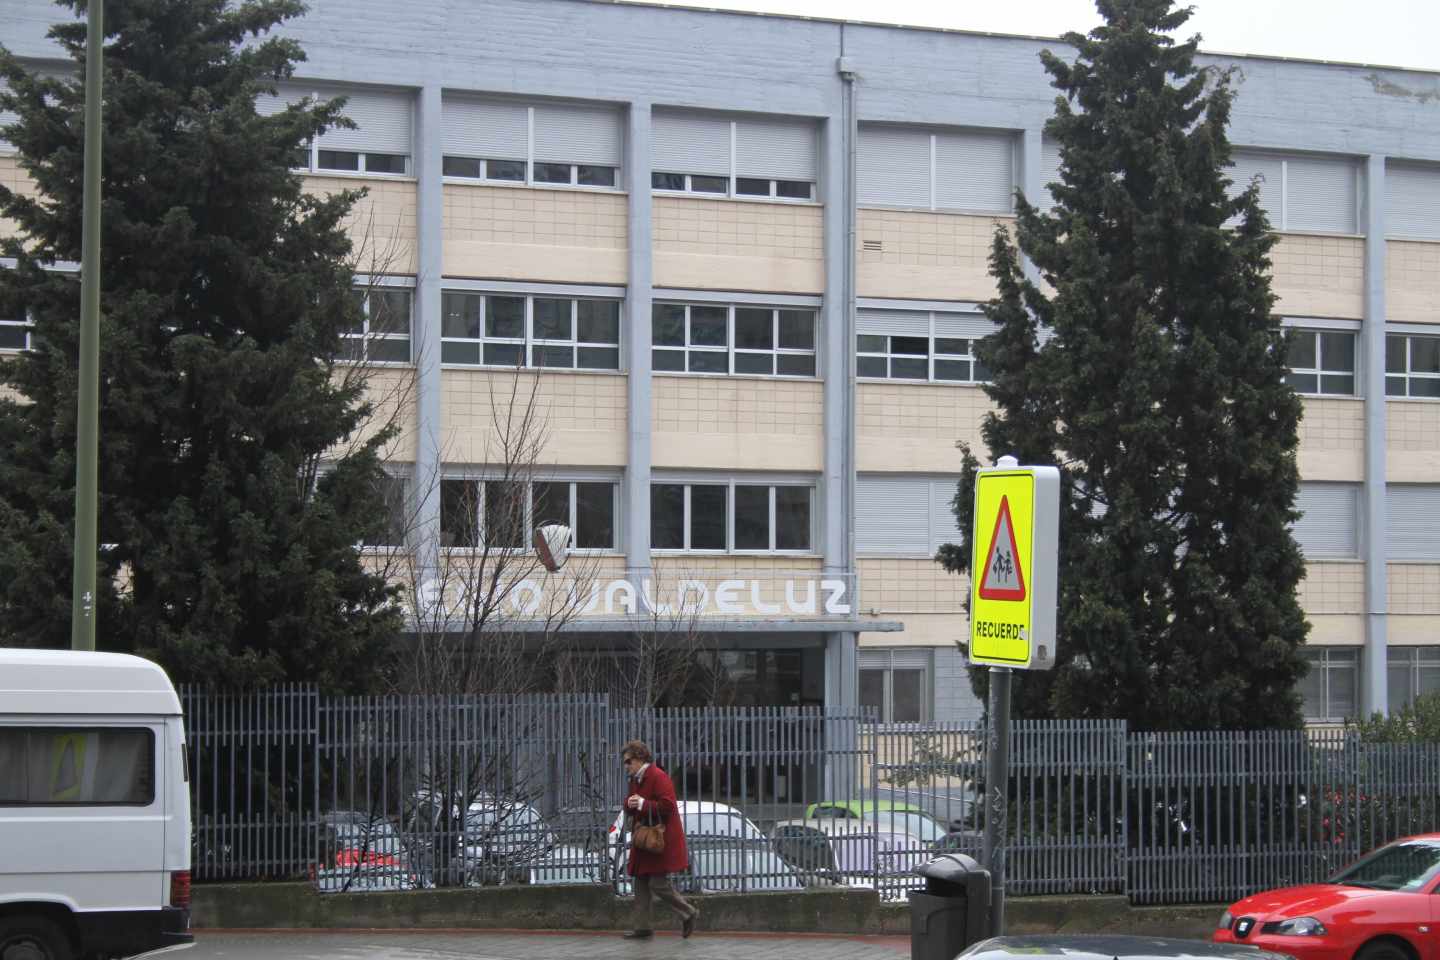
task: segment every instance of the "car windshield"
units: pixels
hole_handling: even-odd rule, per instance
[[[701,843],[689,850],[690,871],[703,888],[709,890],[774,889],[799,889],[803,886],[792,870],[770,849],[749,844],[731,845],[720,843]]]
[[[1440,843],[1429,841],[1402,841],[1382,847],[1335,876],[1330,882],[1343,885],[1390,891],[1418,891],[1424,889],[1440,872]]]
[[[880,810],[882,811],[867,811],[865,819],[875,822],[882,829],[910,834],[926,844],[931,844],[941,839],[946,833],[933,818],[924,813],[913,811]]]

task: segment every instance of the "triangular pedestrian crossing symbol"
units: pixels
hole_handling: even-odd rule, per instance
[[[978,593],[981,598],[991,600],[1022,601],[1026,599],[1026,588],[1015,539],[1012,519],[1007,495],[1002,499],[981,576]]]

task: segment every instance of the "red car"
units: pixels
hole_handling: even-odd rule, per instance
[[[1213,937],[1214,942],[1242,944],[1291,955],[1302,960],[1440,960],[1440,845],[1440,833],[1401,839],[1375,850],[1326,882],[1268,891],[1239,900],[1223,914]]]

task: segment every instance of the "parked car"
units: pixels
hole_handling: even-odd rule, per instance
[[[1038,935],[994,937],[972,945],[959,954],[956,960],[1113,960],[1288,960],[1284,955],[1231,944],[1218,944],[1205,941],[1121,935],[1080,935],[1044,934]]]
[[[681,889],[691,892],[718,892],[800,890],[806,886],[795,870],[778,856],[769,838],[739,810],[728,805],[704,801],[678,801],[678,809],[681,815],[690,860],[689,869],[674,881]],[[624,828],[624,812],[616,817],[610,829],[610,861],[615,872],[617,889],[623,896],[631,891],[626,868],[630,839]]]
[[[1428,834],[1400,839],[1375,850],[1323,883],[1302,885],[1258,893],[1238,901],[1223,913],[1212,939],[1218,943],[1247,945],[1292,955],[1300,960],[1401,960],[1432,955],[1434,934],[1426,932],[1436,921],[1436,895],[1440,893],[1440,834]]]
[[[321,893],[415,889],[421,882],[399,833],[388,820],[359,811],[333,811],[320,816],[320,860],[312,869],[312,878]]]
[[[946,839],[949,835],[970,836],[975,834],[962,820],[954,820],[948,826],[913,803],[885,800],[854,800],[850,801],[826,801],[810,804],[806,810],[806,819],[869,820],[883,831],[909,833],[928,847],[941,850]]]
[[[867,820],[813,819],[783,821],[776,824],[771,834],[780,857],[803,876],[817,881],[875,890],[878,877],[881,893],[891,899],[904,899],[910,883],[884,882],[891,878],[909,880],[917,866],[929,859],[928,845],[910,833],[878,829]]]

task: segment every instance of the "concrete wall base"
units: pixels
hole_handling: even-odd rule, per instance
[[[616,897],[608,888],[585,886],[525,886],[321,895],[306,883],[198,884],[193,890],[192,913],[194,927],[217,929],[371,929],[394,928],[449,929],[622,930],[630,926],[631,900]],[[882,904],[872,891],[817,891],[698,896],[693,899],[702,911],[699,929],[764,932],[909,935],[909,909],[903,904]],[[1071,897],[1011,897],[1006,904],[1008,933],[1121,933],[1208,938],[1222,908],[1218,906],[1134,907],[1122,896],[1079,896]],[[678,920],[657,905],[656,924],[663,929],[678,927]]]

